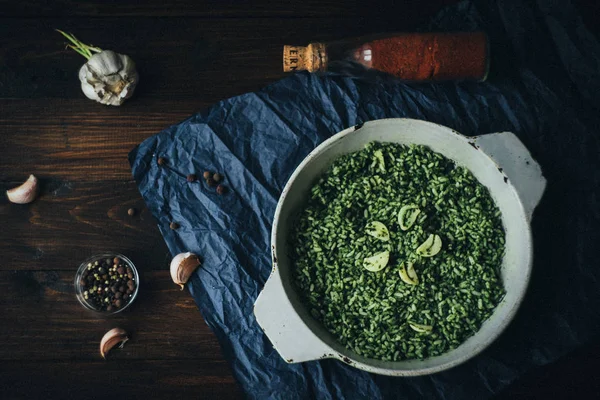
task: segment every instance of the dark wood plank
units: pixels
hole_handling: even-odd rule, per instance
[[[115,360],[105,362],[101,360],[85,362],[71,360],[35,362],[23,360],[0,363],[0,398],[8,400],[57,399],[111,399],[115,398],[136,399],[240,399],[242,394],[231,374],[229,368],[224,361],[186,360]]]
[[[99,352],[99,344],[103,334],[117,325],[125,329],[131,334],[131,340],[121,349],[110,353],[108,361],[118,363],[123,361],[144,360],[171,360],[191,359],[219,363],[222,356],[217,340],[205,323],[197,308],[193,299],[186,290],[182,291],[172,281],[168,271],[140,271],[140,290],[138,297],[129,309],[110,317],[99,316],[85,309],[75,298],[73,283],[75,268],[69,271],[0,271],[0,303],[4,323],[0,324],[0,335],[3,344],[0,348],[0,366],[8,360],[41,360],[102,362]]]
[[[0,98],[24,98],[51,97],[85,99],[81,91],[77,73],[85,59],[71,50],[65,48],[65,39],[53,30],[57,28],[73,32],[83,41],[130,55],[135,60],[141,78],[135,95],[139,98],[181,99],[202,97],[214,101],[236,94],[254,90],[281,77],[281,46],[277,44],[282,26],[282,22],[276,22],[274,27],[269,28],[269,20],[240,20],[234,19],[201,21],[185,18],[131,18],[125,24],[121,18],[102,18],[98,19],[0,19]],[[17,30],[20,36],[18,42],[10,39]],[[343,20],[338,20],[337,26],[344,25]]]
[[[133,101],[124,108],[103,106],[84,100],[61,100],[51,101],[39,99],[35,100],[0,100],[0,148],[6,149],[0,160],[1,179],[17,182],[32,173],[44,178],[58,179],[64,182],[81,182],[118,180],[124,182],[132,180],[127,154],[140,142],[168,126],[179,122],[207,104],[201,102],[163,101]]]
[[[4,227],[0,232],[0,252],[6,262],[0,263],[0,270],[70,270],[77,267],[81,261],[92,255],[105,251],[114,251],[127,255],[143,271],[167,269],[171,258],[157,227],[156,222],[146,207],[133,181],[81,183],[64,179],[52,179],[41,173],[42,191],[38,199],[27,205],[10,204],[3,193],[0,203],[0,214]],[[126,213],[131,206],[137,210],[136,216],[130,216]],[[0,190],[10,187],[10,183],[2,183]]]
[[[129,55],[135,60],[140,74],[140,82],[134,100],[152,98],[162,101],[169,99],[192,99],[212,102],[238,94],[255,90],[284,76],[282,69],[282,45],[287,44],[307,44],[311,41],[336,39],[370,33],[412,29],[423,19],[423,14],[387,14],[382,18],[357,17],[320,19],[314,18],[280,19],[252,18],[247,19],[143,18],[120,18],[30,19],[0,18],[0,98],[65,98],[84,99],[76,73],[86,59],[65,47],[65,40],[53,29],[57,28],[72,32],[83,41]],[[95,104],[89,101],[90,110],[94,110]],[[13,40],[17,31],[19,39]]]
[[[285,0],[274,1],[262,0],[258,1],[236,0],[185,0],[167,1],[151,0],[140,2],[115,0],[97,1],[88,1],[60,0],[49,2],[41,0],[15,1],[1,0],[0,5],[0,16],[23,17],[21,16],[42,17],[103,16],[160,16],[253,18],[258,17],[320,17],[324,18],[341,17],[382,16],[385,12],[390,13],[395,12],[399,14],[419,15],[427,11],[435,10],[443,5],[455,2],[451,0],[437,0],[424,2],[420,0],[406,0],[393,2],[379,0],[367,2],[359,0],[338,1],[332,0],[307,0],[303,1]]]

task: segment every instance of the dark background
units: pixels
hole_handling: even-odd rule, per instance
[[[285,44],[301,44],[369,33],[415,29],[444,5],[455,4],[455,0],[409,0],[386,2],[309,0],[303,1],[166,0],[132,1],[0,1],[0,189],[5,190],[22,182],[32,172],[42,180],[41,198],[26,206],[10,204],[4,196],[0,203],[0,398],[15,399],[45,398],[183,398],[238,398],[242,395],[212,333],[203,322],[191,296],[173,285],[167,268],[171,258],[150,213],[146,209],[131,176],[127,154],[137,143],[219,100],[258,89],[285,76],[281,71],[281,47]],[[79,261],[107,249],[128,255],[138,267],[141,277],[140,296],[127,313],[111,318],[98,318],[86,312],[75,298],[72,282]],[[134,97],[121,107],[104,106],[83,97],[76,73],[85,60],[64,46],[65,41],[53,28],[71,32],[84,42],[129,55],[136,61],[141,80]],[[600,339],[549,366],[532,371],[499,395],[498,399],[600,398],[600,384],[594,373],[600,368]],[[129,330],[133,339],[103,362],[97,349],[103,333],[116,325]],[[575,1],[589,29],[597,35],[600,6],[593,1]],[[131,206],[139,211],[133,218],[126,214]]]

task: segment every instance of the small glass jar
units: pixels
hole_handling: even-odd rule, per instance
[[[122,254],[111,252],[104,252],[90,257],[81,263],[75,276],[74,283],[77,300],[87,309],[105,315],[111,315],[116,314],[128,308],[137,297],[139,290],[139,277],[138,272],[133,262]],[[118,273],[121,267],[123,274]],[[118,258],[118,264],[113,263]],[[133,280],[133,284],[128,283]]]

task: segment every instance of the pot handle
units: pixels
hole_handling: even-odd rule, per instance
[[[288,363],[296,363],[328,357],[334,351],[318,338],[306,325],[297,314],[286,294],[275,263],[274,270],[259,295],[254,305],[254,313],[258,323],[281,357]]]
[[[532,157],[529,151],[513,132],[498,132],[484,135],[473,138],[474,144],[479,147],[497,163],[502,168],[503,172],[517,191],[525,210],[528,220],[531,221],[532,215],[544,192],[547,183],[540,166]]]

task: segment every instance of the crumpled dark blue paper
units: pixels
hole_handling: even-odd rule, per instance
[[[204,261],[188,286],[207,324],[214,330],[241,386],[250,399],[392,399],[425,398],[456,399],[490,397],[533,366],[547,364],[600,332],[600,271],[595,247],[600,241],[600,44],[587,30],[571,4],[563,1],[481,1],[464,2],[442,11],[425,30],[467,30],[481,28],[488,32],[492,46],[492,72],[487,83],[403,83],[381,76],[344,77],[297,74],[256,92],[228,99],[146,140],[129,154],[134,176],[172,254],[190,250],[201,255]],[[313,148],[333,134],[356,123],[387,117],[410,117],[440,123],[467,135],[514,131],[540,163],[549,185],[533,219],[535,258],[532,279],[522,308],[504,334],[479,356],[458,367],[429,377],[395,378],[372,375],[331,360],[288,365],[278,356],[254,319],[252,306],[271,270],[269,235],[277,199],[292,171]],[[203,183],[186,183],[186,174],[207,170],[223,172],[229,192],[221,197]],[[156,156],[168,158],[167,167],[157,167]],[[175,231],[169,229],[170,221],[178,221],[182,227]]]

